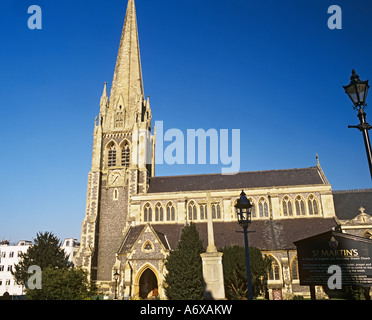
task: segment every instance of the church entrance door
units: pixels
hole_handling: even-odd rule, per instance
[[[142,273],[139,283],[140,289],[140,297],[143,299],[150,298],[150,299],[154,297],[154,296],[158,296],[158,285],[156,276],[152,270],[148,268]]]

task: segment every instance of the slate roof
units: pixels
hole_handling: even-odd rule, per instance
[[[316,234],[330,230],[336,226],[336,221],[332,218],[312,218],[310,219],[295,219],[273,220],[263,220],[253,221],[248,230],[256,232],[249,233],[249,245],[256,247],[262,250],[276,250],[295,249],[293,242]],[[235,231],[243,231],[236,221],[227,223],[221,222],[214,222],[215,244],[217,248],[221,248],[225,246],[239,245],[244,247],[244,235]],[[204,241],[205,247],[207,244],[207,229],[206,224],[198,228],[200,236]]]
[[[335,208],[336,216],[341,220],[345,220],[352,219],[360,213],[358,209],[362,206],[365,208],[365,213],[372,215],[372,189],[361,189],[358,190],[333,191],[333,197]]]
[[[154,177],[150,178],[148,193],[154,193],[188,191],[218,190],[265,187],[282,186],[308,185],[325,184],[317,167],[310,167],[308,168],[274,170],[262,171],[240,172],[234,175],[210,174],[194,175],[172,176]]]
[[[119,250],[119,253],[125,253],[129,251],[133,246],[136,241],[142,232],[145,227],[145,225],[141,225],[139,226],[131,227],[127,232],[126,234]]]
[[[338,226],[333,218],[312,218],[310,219],[301,219],[265,220],[253,221],[249,229],[256,232],[249,233],[249,245],[257,247],[262,250],[279,250],[296,249],[294,242],[324,232],[332,230],[332,228]],[[227,246],[231,246],[235,245],[244,246],[244,235],[235,231],[243,231],[237,222],[213,222],[215,244],[218,249]],[[184,224],[153,224],[152,227],[157,233],[162,235],[161,242],[169,243],[172,250],[176,249]],[[124,241],[119,253],[125,253],[132,247],[145,226],[136,226],[131,228]],[[205,248],[207,247],[208,240],[207,233],[207,223],[195,223]],[[168,242],[165,241],[165,235]]]

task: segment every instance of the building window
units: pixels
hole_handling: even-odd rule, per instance
[[[221,219],[221,214],[220,203],[212,203],[212,219]]]
[[[152,209],[149,203],[147,203],[144,207],[144,222],[151,222],[152,220]]]
[[[120,110],[122,110],[122,106],[120,104],[119,108],[120,112],[119,110],[115,115],[115,127],[122,127],[124,124],[124,113]]]
[[[9,252],[9,258],[13,258],[14,256],[14,252]]]
[[[251,217],[255,217],[254,218],[256,217],[256,205],[253,199],[254,198],[248,198],[248,199],[250,202],[252,206],[251,209]]]
[[[12,265],[8,265],[7,271],[10,272],[12,271]]]
[[[204,220],[207,219],[207,204],[200,204],[199,208],[200,210],[200,220]]]
[[[291,268],[292,280],[299,280],[298,271],[298,260],[297,255],[292,259],[290,267]]]
[[[153,247],[150,241],[147,241],[144,245],[143,247],[144,251],[152,251],[153,249]]]
[[[309,215],[318,215],[318,204],[316,198],[312,195],[310,195],[308,199],[308,209]]]
[[[269,258],[270,257],[272,261],[270,270],[269,271],[269,275],[268,279],[271,280],[280,280],[280,269],[278,261],[272,256],[270,254]]]
[[[125,143],[122,149],[122,152],[121,157],[122,155],[121,161],[121,165],[127,167],[129,167],[130,161],[130,148],[128,142],[125,142]]]
[[[4,271],[4,265],[0,265],[0,271]]]
[[[231,218],[237,218],[236,207],[235,207],[239,198],[236,198],[233,202],[232,206],[231,207],[232,213]]]
[[[292,203],[291,199],[287,196],[286,195],[283,199],[282,205],[283,209],[283,215],[286,216],[293,216],[293,210]]]
[[[9,286],[11,281],[10,279],[7,279],[5,283],[5,285]]]
[[[197,209],[195,203],[192,201],[191,201],[188,206],[188,218],[190,221],[193,220],[197,220]]]
[[[108,167],[111,167],[116,166],[116,149],[114,143],[112,143],[108,151]]]
[[[167,205],[166,211],[167,217],[167,221],[175,221],[175,209],[172,202],[169,202]]]
[[[296,215],[298,216],[307,214],[306,213],[305,210],[305,203],[302,197],[301,196],[297,196],[295,200]]]
[[[267,201],[263,198],[262,197],[259,201],[259,217],[267,217],[269,216],[268,211],[268,205]]]
[[[118,196],[119,192],[117,188],[115,188],[113,192],[113,200],[116,201],[118,200]]]
[[[163,208],[160,203],[157,203],[155,207],[155,221],[162,221],[164,220],[163,209]]]

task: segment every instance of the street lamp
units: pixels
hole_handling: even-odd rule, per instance
[[[369,89],[368,80],[364,81],[360,80],[354,69],[353,68],[350,80],[351,80],[349,85],[343,87],[346,93],[349,97],[353,103],[354,107],[353,108],[358,111],[358,117],[360,121],[360,125],[353,126],[349,125],[348,128],[357,128],[362,132],[368,160],[370,170],[371,178],[372,180],[372,154],[370,141],[368,131],[372,128],[366,121],[366,114],[364,110],[367,106],[366,101],[368,90]]]
[[[117,282],[119,278],[119,274],[116,269],[115,272],[113,276],[114,276],[115,284],[115,294],[114,299],[117,300]]]
[[[239,225],[243,228],[243,231],[236,231],[244,233],[245,246],[246,266],[247,277],[248,295],[248,300],[253,300],[252,285],[250,266],[249,248],[248,243],[248,228],[251,222],[251,212],[252,206],[250,202],[247,198],[245,193],[242,191],[238,200],[235,206],[238,221]]]

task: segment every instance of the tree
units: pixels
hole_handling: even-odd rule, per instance
[[[199,234],[193,222],[191,224],[184,227],[181,234],[181,237],[176,249],[170,253],[165,264],[168,272],[165,278],[166,285],[165,290],[168,299],[173,300],[199,300],[203,299],[203,295],[204,289],[203,285],[202,262],[200,254],[205,251],[203,247],[202,242],[199,238]]]
[[[226,299],[237,300],[246,299],[248,294],[247,285],[246,265],[245,260],[245,251],[244,247],[235,246],[231,247],[226,247],[222,250],[223,256],[223,267],[225,288]],[[257,248],[253,247],[249,247],[253,296],[255,297],[266,291],[265,285],[267,281],[267,276],[271,263],[268,257],[262,257],[261,251]]]
[[[56,269],[52,267],[46,267],[42,273],[42,290],[27,290],[27,299],[32,300],[80,300],[89,299],[94,293],[92,288],[87,279],[87,272],[81,269],[68,268]]]
[[[330,299],[335,299],[356,300],[370,300],[369,291],[370,287],[352,286],[343,286],[342,289],[334,289],[332,290],[325,286],[324,285],[323,289]]]
[[[20,262],[14,266],[14,270],[12,274],[17,284],[26,286],[30,275],[28,272],[29,267],[34,266],[38,266],[43,271],[46,267],[61,268],[66,268],[72,266],[68,260],[68,256],[60,246],[61,244],[58,238],[50,232],[40,233],[42,232],[38,233],[35,240],[34,238],[34,245],[30,246],[26,252],[20,254]]]
[[[73,269],[71,264],[68,260],[68,256],[62,248],[60,240],[50,232],[38,233],[33,245],[29,247],[26,252],[20,254],[20,262],[14,266],[12,274],[17,284],[25,286],[27,299],[84,299],[93,294],[92,288],[88,282],[86,272],[80,269]],[[28,287],[28,282],[34,275],[28,272],[36,267],[41,273],[41,288],[37,286],[33,287]]]

